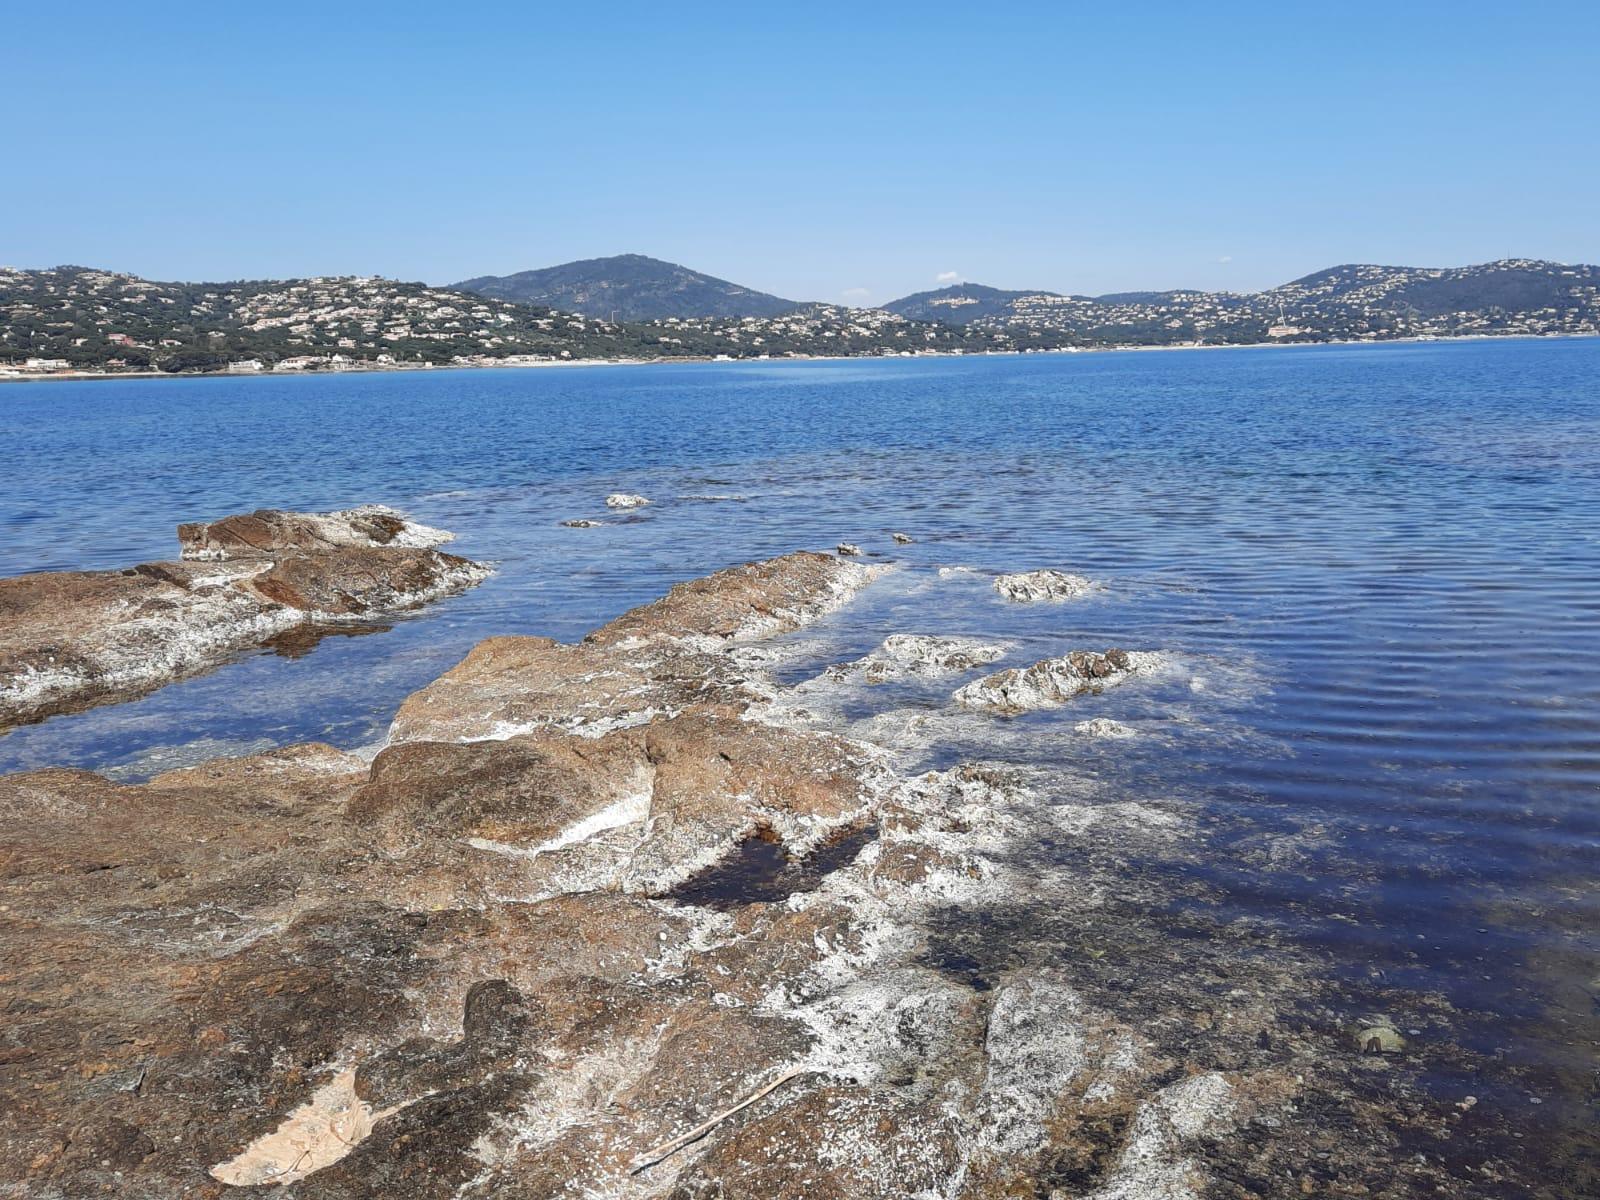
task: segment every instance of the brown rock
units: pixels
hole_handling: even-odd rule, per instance
[[[479,642],[461,663],[407,699],[399,709],[390,731],[391,742],[504,736],[552,725],[576,726],[595,722],[625,720],[651,712],[662,699],[649,668],[588,646],[570,646],[540,637],[498,637]]]
[[[322,553],[332,550],[389,546],[397,543],[414,548],[432,546],[450,540],[452,535],[408,522],[398,512],[377,505],[320,515],[268,509],[226,517],[216,521],[179,524],[178,535],[184,559],[271,559],[290,552]]]
[[[350,549],[333,553],[299,554],[280,558],[268,569],[250,578],[249,587],[270,602],[303,612],[346,615],[414,607],[482,578],[482,569],[464,558],[431,550],[393,549]]]
[[[143,694],[177,678],[213,667],[238,651],[268,643],[306,622],[415,606],[476,584],[488,575],[485,567],[426,547],[449,536],[408,523],[385,511],[356,510],[327,516],[268,512],[206,526],[185,526],[185,555],[231,561],[146,563],[124,571],[38,573],[0,580],[0,728]]]
[[[508,741],[459,744],[430,742],[403,744],[385,749],[373,762],[370,781],[355,793],[347,808],[347,818],[395,847],[426,839],[475,837],[522,847],[537,846],[621,799],[631,788],[648,787],[648,773],[638,736],[629,734],[596,740],[547,733]]]
[[[739,711],[760,697],[726,656],[718,653],[719,644],[798,628],[826,613],[874,577],[872,571],[828,555],[803,553],[735,567],[673,588],[665,598],[632,610],[572,646],[537,637],[494,637],[479,644],[459,665],[403,703],[390,730],[391,741],[444,740],[507,736],[548,726],[576,729],[625,725],[694,705],[719,704]]]
[[[804,626],[837,606],[875,576],[871,570],[826,554],[802,552],[773,559],[747,563],[674,586],[664,598],[634,609],[590,634],[585,641],[599,646],[660,639],[708,638],[731,641],[794,630]]]

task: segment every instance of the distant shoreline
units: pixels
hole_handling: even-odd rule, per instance
[[[16,373],[0,369],[0,384],[12,383],[214,379],[284,379],[298,377],[363,374],[405,374],[443,371],[572,369],[577,368],[723,363],[728,364],[819,362],[898,361],[932,359],[1058,356],[1084,354],[1311,347],[1441,344],[1490,341],[1540,341],[1598,339],[1600,334],[1587,333],[1511,334],[1468,334],[1447,337],[1431,336],[1372,339],[1332,339],[1324,341],[1274,341],[1268,342],[1088,347],[970,352],[930,351],[907,355],[792,355],[764,358],[723,358],[699,356],[665,356],[648,358],[590,359],[431,365],[374,365],[258,372],[196,371],[174,372],[157,371]]]

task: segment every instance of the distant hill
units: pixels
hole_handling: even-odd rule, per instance
[[[642,255],[630,254],[578,261],[504,276],[484,276],[454,284],[453,288],[499,299],[546,306],[608,320],[641,321],[678,317],[774,317],[801,307],[798,303],[763,293],[674,264]]]
[[[1504,260],[1481,265],[1458,268],[1431,269],[1365,265],[1341,265],[1288,283],[1265,294],[1348,302],[1359,299],[1380,300],[1395,310],[1434,318],[1449,313],[1498,309],[1516,313],[1568,306],[1575,285],[1600,283],[1600,268],[1533,260]]]
[[[882,306],[885,310],[910,320],[933,321],[949,324],[970,324],[981,319],[1006,318],[1014,313],[1018,301],[1040,297],[1058,299],[1058,293],[1004,290],[977,284],[959,283],[941,289],[913,294]]]
[[[1600,331],[1600,267],[1517,259],[1456,268],[1418,268],[1352,264],[1334,267],[1256,294],[1188,290],[1129,292],[1087,297],[1040,291],[1009,291],[969,283],[908,296],[883,307],[905,318],[989,331],[1006,330],[1022,345],[1153,345],[1350,340],[1502,334],[1590,333]]]

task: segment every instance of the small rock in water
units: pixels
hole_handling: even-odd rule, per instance
[[[859,546],[852,543],[844,542],[840,542],[836,548],[838,554],[842,556],[860,556],[862,552]]]
[[[39,572],[0,581],[0,728],[124,699],[216,665],[236,653],[293,635],[303,647],[314,626],[367,624],[380,613],[414,608],[478,584],[491,573],[488,566],[435,550],[454,535],[412,522],[390,509],[376,505],[328,513],[300,513],[267,509],[178,526],[181,560],[143,563],[121,571]]]
[[[1133,673],[1156,665],[1159,656],[1146,652],[1129,652],[1119,649],[1108,649],[1104,654],[1082,651],[1073,651],[1061,657],[1042,660],[1028,667],[1004,670],[966,685],[953,694],[955,701],[961,705],[1011,715],[1062,704],[1076,696],[1118,683]]]
[[[874,652],[860,659],[828,668],[827,675],[842,679],[860,671],[868,684],[876,684],[907,676],[933,676],[963,672],[990,663],[1003,656],[1008,647],[1006,643],[981,641],[977,639],[897,633],[889,636]]]
[[[915,541],[910,535],[902,532],[894,532],[891,537],[896,544],[910,544]]]
[[[572,528],[586,528],[603,526],[604,522],[590,519],[569,519],[561,522],[561,526]]]
[[[642,507],[651,503],[649,499],[643,495],[627,493],[611,493],[605,499],[605,503],[608,508],[617,509],[632,509]]]
[[[1060,601],[1078,598],[1090,591],[1093,585],[1087,578],[1050,569],[1002,575],[994,580],[994,589],[1007,599],[1019,602]]]
[[[1089,737],[1111,739],[1124,739],[1136,736],[1136,731],[1130,726],[1108,718],[1096,718],[1077,723],[1074,727],[1075,732]]]

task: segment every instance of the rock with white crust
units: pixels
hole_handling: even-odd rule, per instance
[[[1121,682],[1136,672],[1155,666],[1158,657],[1148,653],[1111,649],[1102,654],[1077,650],[1060,657],[1042,660],[1028,667],[1005,670],[968,684],[954,694],[955,701],[965,707],[1012,715],[1060,705],[1080,695],[1099,691]]]
[[[1017,602],[1064,601],[1079,598],[1092,590],[1092,582],[1085,577],[1050,569],[1000,575],[994,581],[993,587],[1006,599]]]

